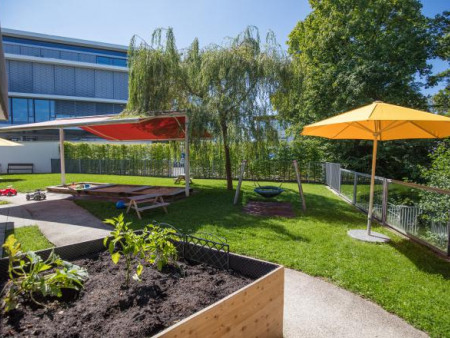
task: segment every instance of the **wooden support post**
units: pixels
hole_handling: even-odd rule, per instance
[[[371,176],[370,186],[369,207],[368,213],[367,228],[367,233],[370,237],[371,233],[371,229],[373,213],[374,191],[375,181],[376,159],[377,155],[378,135],[374,135],[375,137],[373,143],[372,167]]]
[[[66,181],[66,177],[65,176],[66,172],[65,171],[65,161],[64,142],[64,129],[62,128],[59,129],[60,156],[60,160],[61,178],[61,185],[65,185]]]
[[[300,172],[298,166],[298,164],[296,160],[294,160],[293,163],[295,169],[298,186],[299,192],[302,202],[302,207],[303,211],[306,211],[306,204],[303,192],[301,181],[301,177]]]
[[[240,191],[244,174],[245,167],[247,162],[246,160],[243,160],[241,164],[239,180],[235,195],[234,201],[234,205],[236,205],[238,202]]]
[[[188,117],[186,114],[185,119],[185,166],[184,164],[185,170],[185,193],[186,197],[189,197],[190,193],[190,158],[189,137],[189,124]]]

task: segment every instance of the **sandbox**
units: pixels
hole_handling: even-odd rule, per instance
[[[56,193],[71,194],[77,196],[98,196],[110,198],[116,198],[149,194],[160,194],[166,197],[179,198],[185,196],[185,189],[183,188],[163,186],[138,185],[122,184],[98,183],[93,182],[73,182],[72,184],[52,186],[48,187],[47,191]],[[190,192],[194,191],[190,188]]]

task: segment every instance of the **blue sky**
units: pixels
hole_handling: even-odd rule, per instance
[[[0,22],[3,27],[69,37],[127,45],[132,35],[137,34],[148,40],[155,28],[172,26],[174,30],[178,48],[187,47],[196,36],[202,45],[222,42],[225,37],[236,35],[249,25],[256,25],[263,35],[270,29],[274,31],[279,42],[284,45],[290,32],[298,21],[304,19],[311,9],[307,0],[168,0],[46,0],[1,0],[0,5]],[[423,13],[429,17],[446,10],[450,10],[450,2],[446,0],[423,0]],[[433,62],[435,71],[442,71],[447,67],[445,62]],[[438,88],[433,88],[425,93],[437,92]]]

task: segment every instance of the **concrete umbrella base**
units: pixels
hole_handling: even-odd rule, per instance
[[[349,236],[355,239],[362,241],[376,243],[385,243],[390,241],[390,238],[382,234],[375,232],[371,232],[370,236],[369,234],[368,236],[367,230],[349,230],[348,233]]]

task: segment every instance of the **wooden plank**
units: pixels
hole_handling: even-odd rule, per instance
[[[414,183],[406,182],[395,180],[391,179],[393,180],[388,180],[392,183],[393,183],[409,187],[438,193],[450,195],[450,190],[427,186]]]
[[[139,207],[135,210],[142,211],[152,209],[160,207],[168,206],[171,204],[169,203],[156,203],[149,206]]]
[[[294,160],[293,163],[296,175],[297,182],[298,186],[298,188],[302,203],[302,210],[305,211],[306,211],[306,205],[305,198],[303,192],[301,180],[300,170],[299,172],[298,164],[296,160]]]
[[[187,337],[283,337],[284,276],[284,268],[280,267],[275,270],[225,298],[189,317],[158,334],[154,337],[176,338]]]
[[[135,201],[141,201],[147,199],[156,198],[164,195],[157,193],[154,194],[148,194],[135,196],[127,197],[127,199]]]

